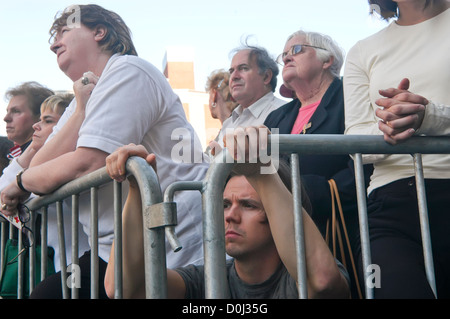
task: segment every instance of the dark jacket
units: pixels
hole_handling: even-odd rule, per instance
[[[325,233],[327,219],[331,216],[331,195],[328,180],[334,179],[338,187],[342,205],[347,221],[348,227],[357,227],[357,209],[354,167],[353,161],[349,155],[299,155],[301,177],[312,206],[311,216],[323,234]],[[343,134],[345,126],[344,115],[343,83],[337,77],[331,84],[322,99],[318,107],[310,119],[311,127],[306,130],[304,134]],[[278,128],[280,134],[290,134],[298,114],[301,102],[295,99],[269,114],[264,123],[269,129]],[[372,165],[365,165],[365,171],[366,183],[368,183],[372,170]],[[353,232],[352,237],[358,235]]]

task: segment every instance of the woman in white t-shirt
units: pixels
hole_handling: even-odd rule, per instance
[[[22,175],[22,186],[29,191],[41,194],[50,193],[65,183],[105,166],[105,158],[118,148],[131,143],[144,145],[147,150],[155,154],[158,160],[158,175],[162,192],[173,182],[182,180],[191,181],[202,180],[208,167],[199,141],[192,127],[187,121],[181,102],[159,70],[148,62],[138,57],[131,39],[130,31],[120,16],[97,5],[80,5],[67,8],[55,20],[51,28],[52,42],[50,49],[56,54],[59,67],[74,83],[74,87],[84,92],[77,95],[61,118],[45,145],[34,157],[29,168]],[[177,192],[174,199],[177,203],[178,222],[176,232],[183,246],[181,251],[175,253],[167,246],[167,265],[180,265],[202,261],[201,197],[199,192]],[[109,183],[98,189],[98,213],[99,298],[107,298],[103,284],[103,279],[114,235],[113,201],[111,197],[113,184]],[[89,271],[90,257],[88,252],[79,259],[82,276],[80,298],[90,298]],[[30,297],[43,298],[61,298],[60,282],[44,287],[45,281],[35,289]],[[88,196],[80,194],[80,221],[86,234],[90,237],[90,206]],[[23,193],[15,184],[1,194],[2,203],[14,208]],[[172,153],[173,148],[182,150],[193,158],[182,157]]]
[[[450,0],[424,1],[378,1],[370,0],[371,7],[385,19],[394,18],[388,26],[379,32],[357,43],[348,53],[344,75],[344,94],[345,100],[346,134],[363,134],[382,135],[388,143],[395,144],[415,135],[450,135],[450,92],[447,87],[450,82],[450,39],[447,34],[450,29]],[[368,190],[368,212],[372,262],[381,268],[381,287],[375,289],[375,298],[434,298],[425,274],[419,222],[416,190],[412,157],[408,155],[381,155],[363,155],[364,163],[373,163],[374,170]],[[450,216],[445,208],[450,206],[449,192],[450,188],[450,155],[423,155],[423,160],[438,297],[450,297],[449,267],[450,263],[448,232],[450,228]]]

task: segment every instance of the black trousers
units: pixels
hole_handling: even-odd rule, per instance
[[[435,298],[426,277],[420,229],[415,178],[407,178],[389,184],[373,191],[370,195],[368,201],[368,218],[372,263],[379,266],[381,288],[374,288],[375,298]],[[450,298],[450,180],[426,180],[425,184],[434,263],[438,298]],[[361,255],[359,250],[359,268],[361,281],[363,283]]]
[[[63,299],[61,279],[61,272],[60,272],[48,277],[34,288],[30,296],[30,299]],[[91,263],[90,256],[90,251],[89,251],[79,258],[79,265],[81,273],[81,287],[79,290],[79,299],[90,299],[90,267]],[[107,263],[99,257],[99,299],[108,299],[104,286],[104,280],[107,264]]]

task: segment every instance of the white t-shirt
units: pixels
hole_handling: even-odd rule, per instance
[[[241,105],[238,105],[233,111],[230,117],[225,120],[219,133],[217,142],[223,147],[223,138],[226,134],[227,130],[234,129],[239,127],[243,127],[256,126],[263,125],[265,120],[270,113],[286,103],[286,101],[280,99],[274,96],[273,92],[269,92],[247,108],[243,109]]]
[[[379,89],[396,88],[403,78],[410,78],[410,91],[423,96],[432,102],[427,106],[423,124],[416,134],[433,135],[450,135],[450,92],[449,88],[450,78],[450,38],[448,34],[450,27],[450,9],[433,18],[413,26],[401,26],[394,22],[379,32],[357,43],[348,53],[344,74],[344,94],[345,100],[346,134],[367,134],[382,135],[378,128],[378,119],[375,114],[376,106],[375,101],[382,97],[379,93]],[[410,155],[363,155],[364,163],[374,162],[374,170],[368,192],[376,188],[396,180],[409,177],[414,175],[413,160]],[[450,178],[450,155],[423,155],[423,161],[425,178]]]
[[[86,107],[86,117],[80,129],[77,147],[96,148],[108,153],[114,152],[118,147],[131,143],[144,145],[149,152],[155,153],[157,161],[157,171],[162,191],[175,181],[189,181],[202,180],[205,175],[208,165],[201,148],[201,144],[191,125],[187,122],[181,102],[159,70],[148,62],[138,57],[114,55],[110,58],[91,95]],[[178,192],[175,196],[178,209],[178,222],[176,232],[184,249],[174,254],[167,244],[167,267],[175,267],[197,261],[203,258],[202,245],[202,229],[201,222],[202,210],[200,193],[196,191]],[[113,235],[113,201],[111,197],[112,182],[99,189],[99,256],[108,262]],[[89,196],[81,196],[80,201],[80,220],[88,236],[90,227],[90,203]],[[73,113],[77,102],[73,100],[55,127],[51,137],[59,131]],[[195,153],[196,164],[192,161],[185,163],[179,162],[180,154],[172,154],[174,148],[178,150],[182,146],[184,151]],[[178,138],[182,132],[182,140]]]

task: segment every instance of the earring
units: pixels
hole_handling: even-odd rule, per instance
[[[214,109],[217,105],[215,101],[213,104],[212,102],[212,106]]]

